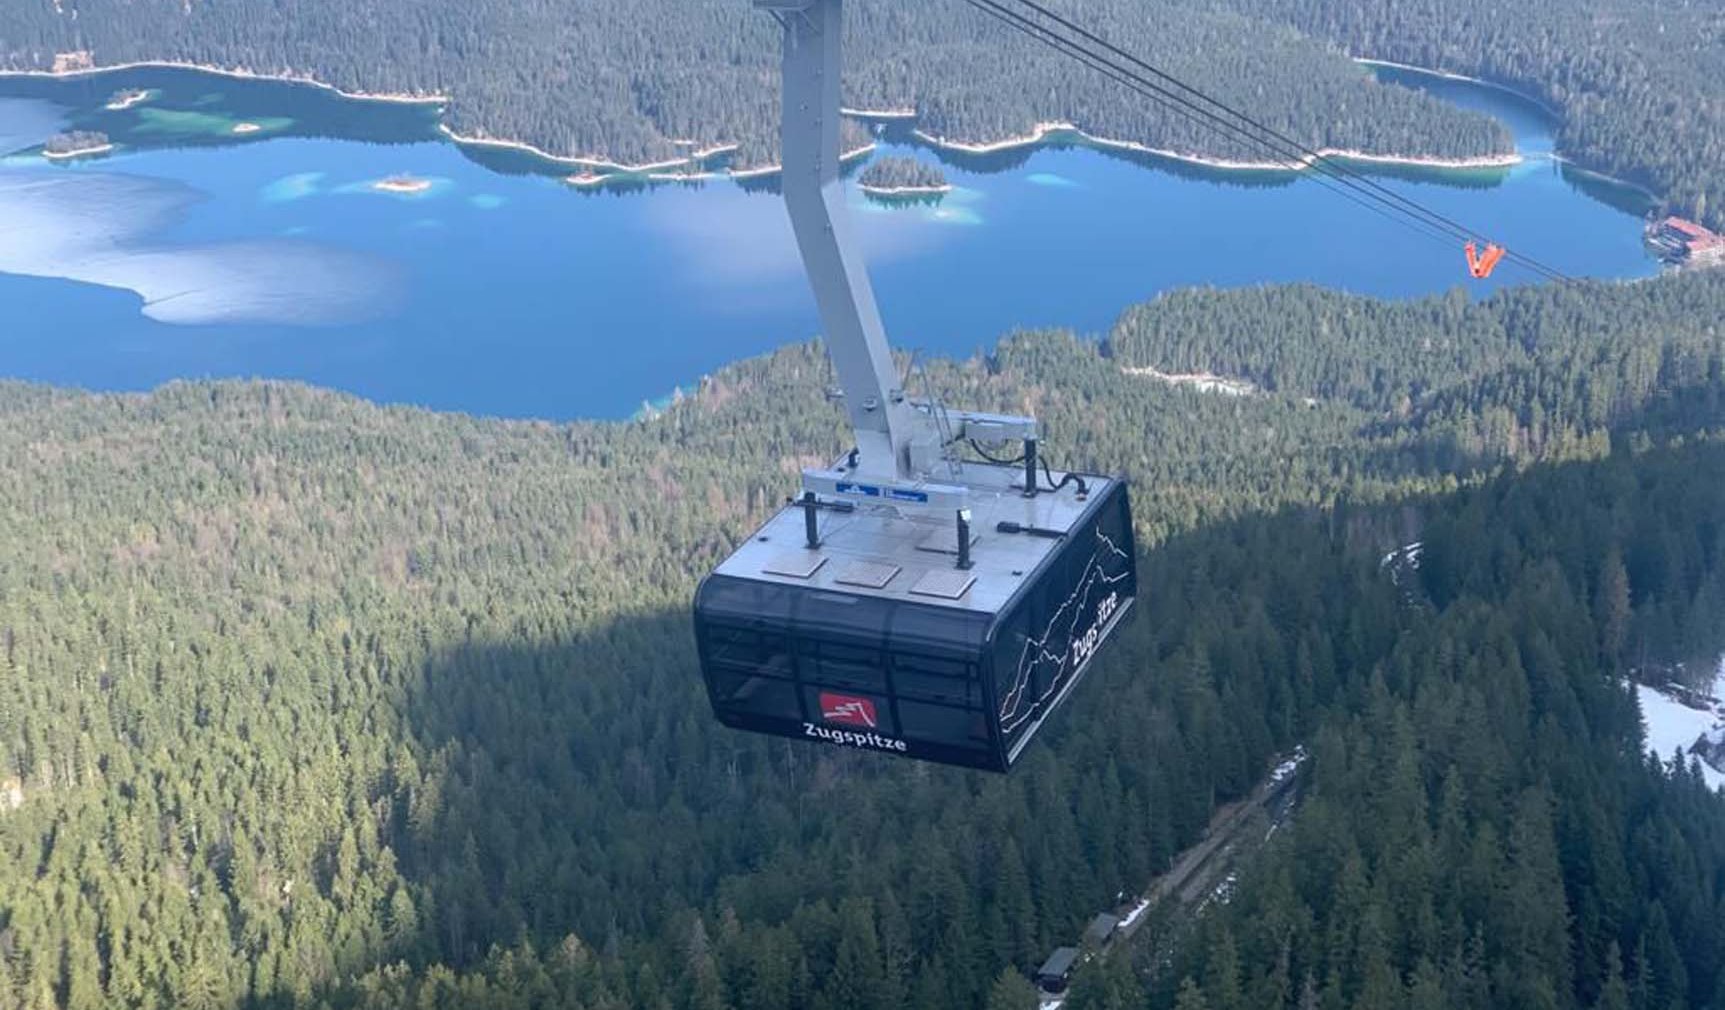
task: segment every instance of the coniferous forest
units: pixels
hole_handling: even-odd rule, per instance
[[[1725,118],[1717,94],[1725,66],[1725,24],[1716,5],[1635,0],[1445,0],[1424,4],[1370,0],[1220,0],[1199,6],[1060,0],[1052,3],[1118,44],[1309,146],[1412,156],[1466,156],[1505,152],[1512,141],[1497,123],[1405,89],[1376,84],[1345,57],[1366,56],[1479,75],[1542,100],[1559,115],[1559,150],[1582,165],[1647,187],[1679,212],[1725,228]],[[645,163],[685,154],[676,141],[740,144],[739,164],[776,160],[774,47],[770,21],[741,0],[608,0],[575,6],[543,0],[502,4],[420,0],[385,4],[216,2],[165,0],[25,0],[0,8],[0,67],[47,69],[57,53],[86,52],[99,65],[151,59],[187,60],[269,73],[309,74],[346,89],[445,93],[449,122],[460,132],[527,141],[548,151]],[[988,142],[1025,134],[1039,121],[1067,120],[1096,135],[1194,154],[1262,159],[1266,153],[1202,129],[955,2],[860,0],[849,5],[848,103],[868,109],[917,109],[931,134]]]
[[[858,181],[866,189],[889,190],[899,189],[926,190],[943,188],[949,185],[945,174],[936,166],[910,158],[887,156],[872,160],[859,174]]]
[[[437,0],[361,5],[319,0],[284,6],[259,1],[181,4],[178,0],[28,0],[0,8],[0,66],[48,69],[56,53],[85,51],[101,65],[144,59],[176,59],[263,72],[309,74],[348,90],[429,92],[449,95],[449,124],[459,132],[527,141],[555,154],[578,154],[639,163],[687,155],[686,140],[701,147],[738,143],[737,165],[763,165],[777,161],[777,41],[772,21],[744,0],[612,0],[576,5],[555,2],[465,3]],[[847,104],[868,109],[917,109],[933,135],[989,142],[1029,133],[1040,120],[1068,119],[1094,134],[1193,153],[1263,160],[1266,152],[1202,129],[956,1],[868,0],[848,5]],[[1320,39],[1228,10],[1110,1],[1084,4],[1084,17],[1102,30],[1311,146],[1417,156],[1471,156],[1509,151],[1512,138],[1497,122],[1404,88],[1381,86]]]
[[[1016,981],[1121,891],[1138,891],[1291,746],[1309,748],[1305,806],[1168,959],[1118,954],[1081,971],[1067,1007],[1601,1007],[1664,1010],[1725,1005],[1725,806],[1687,769],[1646,760],[1629,676],[1717,658],[1725,640],[1725,276],[1692,273],[1634,284],[1556,286],[1386,304],[1302,287],[1180,293],[1129,311],[1101,344],[1056,331],[1011,334],[986,358],[925,363],[931,388],[951,401],[1038,414],[1055,464],[1123,471],[1133,479],[1143,581],[1139,614],[1010,778],[731,733],[711,721],[693,657],[688,608],[694,582],[792,488],[796,469],[844,447],[819,346],[797,346],[725,369],[659,417],[626,424],[509,422],[386,406],[288,383],[184,382],[139,395],[0,386],[0,995],[19,1008],[1024,1008]],[[1158,380],[1143,368],[1249,376],[1259,391],[1230,397]],[[1418,570],[1386,569],[1385,553],[1422,541]]]

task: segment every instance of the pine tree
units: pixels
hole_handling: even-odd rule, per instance
[[[1175,1010],[1210,1010],[1210,1005],[1206,999],[1203,991],[1198,985],[1194,979],[1189,976],[1182,980],[1175,1002]]]
[[[1035,1010],[1038,1000],[1036,989],[1024,976],[1015,969],[1009,966],[1003,969],[991,988],[987,1004],[987,1010]]]
[[[1594,1002],[1594,1010],[1631,1010],[1630,992],[1624,976],[1621,952],[1615,940],[1610,943],[1607,951],[1604,979],[1598,999]]]
[[[823,989],[827,1004],[835,1010],[865,1010],[875,1005],[883,976],[882,966],[871,900],[861,897],[852,897],[845,900],[839,909],[840,931],[832,972]]]
[[[1601,655],[1613,663],[1622,656],[1630,617],[1630,588],[1628,574],[1620,551],[1614,547],[1602,562],[1594,597],[1594,615],[1599,634]]]

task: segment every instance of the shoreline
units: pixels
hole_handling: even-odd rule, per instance
[[[862,119],[894,120],[917,119],[918,113],[915,108],[887,109],[876,110],[841,106],[840,113],[845,116]]]
[[[1461,82],[1493,89],[1537,107],[1555,123],[1560,123],[1564,117],[1562,110],[1550,105],[1538,97],[1512,86],[1470,75],[1395,61],[1356,56],[1350,58],[1357,64],[1372,67],[1383,67],[1441,79]],[[1640,183],[1596,169],[1588,167],[1557,150],[1554,142],[1553,150],[1545,157],[1571,170],[1611,184],[1631,189],[1652,201],[1661,204],[1665,201],[1659,194]]]
[[[68,160],[83,157],[109,153],[115,150],[116,145],[112,143],[106,143],[100,145],[61,152],[51,152],[44,149],[42,155],[45,159],[56,160]]]
[[[1044,144],[1052,134],[1070,133],[1093,146],[1133,152],[1215,170],[1253,172],[1297,172],[1309,170],[1316,159],[1309,157],[1287,162],[1234,160],[1160,149],[1136,142],[1095,136],[1065,121],[1038,122],[1030,133],[993,142],[973,143],[936,136],[919,128],[911,131],[916,138],[937,149],[975,155],[983,155]],[[1519,152],[1463,158],[1387,155],[1353,150],[1328,148],[1317,152],[1318,157],[1409,167],[1457,170],[1515,167],[1526,160]]]
[[[89,77],[140,69],[172,69],[196,71],[235,79],[271,81],[308,86],[327,91],[347,99],[400,104],[424,104],[447,105],[450,97],[439,94],[418,94],[406,92],[358,92],[348,91],[310,76],[291,72],[265,73],[243,68],[232,68],[174,60],[139,60],[106,65],[63,70],[34,70],[0,69],[0,78],[17,77],[59,79]]]
[[[1550,156],[1551,160],[1575,172],[1618,186],[1632,190],[1657,204],[1664,204],[1663,199],[1655,192],[1642,184],[1587,167],[1555,151]]]
[[[732,142],[716,144],[710,147],[694,151],[689,157],[693,160],[703,160],[723,154],[733,153],[741,148],[739,143]]]
[[[859,184],[859,188],[864,194],[883,197],[943,195],[952,191],[954,187],[949,183],[936,186],[910,186],[876,187],[863,184]]]
[[[695,159],[697,155],[635,165],[616,162],[597,157],[556,155],[523,141],[507,140],[459,133],[445,123],[438,123],[438,131],[455,144],[520,151],[557,164],[594,169],[603,169],[618,173],[643,174],[686,165]]]
[[[452,99],[443,93],[349,91],[305,73],[290,71],[272,73],[179,60],[133,60],[120,63],[59,69],[0,69],[0,78],[77,79],[144,69],[184,70],[222,77],[311,87],[354,101],[446,107]],[[1067,122],[1038,123],[1031,134],[990,142],[967,142],[938,137],[919,128],[911,131],[917,139],[934,148],[968,154],[986,154],[1044,143],[1051,132],[1070,132],[1088,144],[1223,171],[1291,173],[1311,168],[1310,158],[1297,163],[1242,161],[1155,148],[1141,143],[1091,135]],[[632,165],[597,156],[561,156],[525,142],[461,134],[440,120],[437,131],[455,144],[516,150],[556,164],[622,173],[645,174],[683,166],[740,149],[738,142],[719,143],[681,158]],[[1520,152],[1463,159],[1373,154],[1361,151],[1325,149],[1322,156],[1375,164],[1442,170],[1510,168],[1527,160]],[[1377,66],[1488,87],[1534,105],[1557,119],[1562,113],[1536,97],[1513,87],[1457,72],[1356,55],[1352,62],[1367,67]],[[1587,167],[1554,150],[1551,158],[1574,170],[1631,189],[1657,202],[1663,198],[1642,184]],[[915,108],[879,109],[840,107],[843,115],[870,120],[914,120],[919,116]],[[740,181],[779,173],[777,164],[725,169],[723,175]],[[875,143],[840,155],[845,162],[875,149]]]
[[[782,171],[782,164],[770,164],[739,169],[731,168],[725,172],[730,179],[752,179],[777,174]],[[839,159],[841,163],[850,162],[875,150],[878,146],[877,142],[872,141],[867,144],[841,153]]]
[[[1379,67],[1398,70],[1445,80],[1463,82],[1497,90],[1537,107],[1554,120],[1562,120],[1562,112],[1539,97],[1512,86],[1471,75],[1396,61],[1359,56],[1350,56],[1351,60],[1357,64],[1369,67]]]

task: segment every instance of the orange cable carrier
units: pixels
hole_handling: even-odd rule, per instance
[[[1506,253],[1504,248],[1498,245],[1488,243],[1483,254],[1479,253],[1476,243],[1469,241],[1464,248],[1470,274],[1475,278],[1481,279],[1488,278]]]

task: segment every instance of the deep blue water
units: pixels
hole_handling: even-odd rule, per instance
[[[0,154],[0,220],[0,375],[103,389],[145,389],[175,377],[260,376],[305,380],[374,398],[498,416],[621,417],[724,363],[814,335],[818,327],[778,196],[722,181],[622,192],[573,190],[531,158],[466,152],[434,136],[431,110],[352,102],[304,87],[144,70],[74,82],[0,80]],[[1391,297],[1533,281],[1507,266],[1487,285],[1466,278],[1461,251],[1366,212],[1310,181],[1218,175],[1071,147],[947,164],[956,191],[939,204],[881,207],[852,192],[876,290],[895,345],[962,356],[1016,327],[1055,326],[1102,333],[1125,306],[1176,286],[1306,281]],[[1572,275],[1633,278],[1656,271],[1643,251],[1634,194],[1578,179],[1551,160],[1549,127],[1537,110],[1500,92],[1455,82],[1418,82],[1506,120],[1531,160],[1511,171],[1383,174],[1385,182]],[[50,165],[32,151],[65,124],[106,130],[122,145],[108,157]],[[369,183],[400,172],[434,183],[417,197],[376,193]],[[120,113],[99,110],[114,90],[150,86],[152,101]],[[880,151],[937,157],[886,135]],[[263,127],[244,138],[230,132],[239,121]]]

